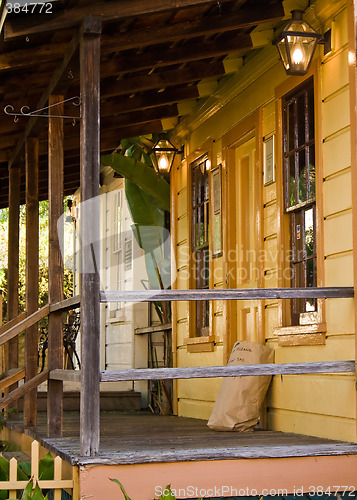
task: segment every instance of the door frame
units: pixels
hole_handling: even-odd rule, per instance
[[[263,210],[263,160],[262,109],[257,109],[226,133],[222,138],[223,159],[226,166],[225,170],[227,178],[225,183],[226,189],[224,200],[226,214],[235,213],[236,207],[236,166],[235,149],[255,137],[255,159],[253,188],[254,196],[254,205],[256,216],[256,248],[257,256],[261,255],[263,248],[262,214]],[[226,249],[224,253],[224,264],[227,288],[239,288],[236,280],[232,271],[236,265],[231,259],[230,250],[235,248],[236,238],[236,223],[234,218],[230,217],[226,222],[227,226],[224,245]],[[227,314],[227,336],[224,351],[225,361],[228,361],[231,350],[237,337],[234,331],[236,326],[237,308],[237,301],[228,301]],[[264,316],[265,301],[261,300],[258,304],[257,323],[257,339],[259,343],[264,343],[265,339]],[[259,289],[263,284],[263,274],[264,264],[263,259],[256,259],[257,275],[257,285]]]

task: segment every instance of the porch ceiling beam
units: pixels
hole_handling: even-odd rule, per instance
[[[235,51],[252,47],[250,35],[244,34],[239,34],[230,40],[205,41],[197,45],[194,44],[181,46],[176,48],[168,48],[163,51],[158,48],[147,53],[128,56],[120,56],[112,61],[103,65],[107,71],[115,70],[117,72],[129,72],[133,70],[149,68],[153,66],[164,66],[171,63],[190,61],[197,59],[216,56]],[[62,43],[56,44],[54,43],[26,49],[21,49],[0,54],[0,71],[22,69],[62,59],[69,45]],[[106,53],[114,51],[115,52],[125,50],[118,41],[115,47],[113,43],[113,37],[115,40],[115,35],[113,35],[107,45],[103,44],[102,52]]]
[[[107,3],[103,2],[95,5],[76,6],[71,9],[56,13],[56,15],[51,16],[44,22],[43,15],[31,16],[27,16],[20,19],[8,19],[5,25],[4,40],[9,40],[20,36],[29,35],[46,32],[52,32],[73,27],[77,25],[87,16],[100,16],[103,22],[111,22],[118,21],[133,17],[151,14],[156,14],[168,11],[177,10],[178,6],[177,2],[173,0],[137,0],[134,2],[131,0],[118,0]],[[215,4],[216,0],[180,0],[179,5],[180,9],[208,4]],[[222,3],[228,0],[221,0]]]
[[[64,74],[78,49],[79,39],[79,33],[76,33],[69,44],[66,54],[54,73],[47,88],[42,95],[35,109],[41,109],[47,104],[49,97],[59,85],[64,78]],[[45,123],[44,119],[39,120],[37,116],[30,118],[24,131],[18,141],[15,149],[9,161],[9,166],[16,162],[20,154],[22,153],[26,139],[30,136],[38,136]],[[67,78],[66,86],[70,86],[71,81]]]
[[[239,29],[253,27],[260,23],[267,22],[273,22],[282,19],[284,15],[282,5],[270,5],[263,1],[262,5],[246,8],[242,7],[241,9],[228,15],[220,15],[194,19],[190,21],[155,28],[155,30],[151,29],[141,30],[133,30],[126,33],[114,35],[104,35],[102,40],[103,46],[103,52],[111,52],[119,49],[121,50],[139,48],[167,42],[185,40],[200,36],[207,36]]]
[[[161,48],[149,49],[143,53],[130,55],[120,55],[102,64],[102,76],[117,74],[123,74],[140,70],[164,67],[170,65],[190,62],[215,57],[223,56],[235,52],[252,48],[252,44],[250,35],[243,35],[239,34],[229,39],[225,38],[207,41],[202,41],[198,43],[188,43],[172,48]]]
[[[177,85],[200,81],[205,78],[216,77],[225,75],[225,70],[223,62],[218,61],[213,63],[201,62],[192,63],[183,69],[163,70],[157,73],[134,76],[118,80],[116,78],[106,79],[102,84],[102,96],[109,97],[149,90],[159,89]]]
[[[122,114],[117,116],[109,117],[102,119],[102,124],[103,130],[107,128],[112,129],[124,127],[133,126],[158,120],[162,119],[167,118],[177,117],[179,113],[178,108],[176,104],[171,104],[173,105],[158,107],[146,110],[129,113]]]
[[[122,96],[102,103],[101,108],[101,117],[121,115],[123,113],[138,111],[144,109],[154,108],[157,106],[175,104],[182,101],[196,99],[200,98],[197,86],[190,86],[175,88],[168,88],[161,92],[153,91],[146,91],[140,94],[130,97],[130,95]]]
[[[65,53],[69,45],[65,43],[58,43],[56,44],[48,44],[35,47],[20,49],[8,52],[0,53],[0,71],[12,70],[29,67],[30,66],[37,66],[46,62],[52,62],[61,59]]]

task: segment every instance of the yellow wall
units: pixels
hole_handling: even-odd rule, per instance
[[[188,159],[172,173],[173,215],[176,255],[177,289],[189,288],[189,249],[190,190],[189,161],[203,145],[211,144],[212,168],[222,162],[223,172],[223,207],[229,196],[229,186],[225,180],[233,166],[223,147],[225,138],[234,128],[254,112],[259,112],[257,160],[262,174],[260,145],[265,137],[275,134],[276,144],[276,183],[259,187],[258,199],[261,222],[261,234],[256,226],[252,228],[265,253],[261,283],[265,287],[289,286],[284,280],[278,258],[280,249],[287,248],[286,217],[282,208],[282,189],[280,130],[280,103],[277,97],[283,95],[281,88],[292,89],[303,80],[299,77],[286,77],[274,47],[267,47],[246,63],[237,74],[222,82],[216,98],[216,105],[212,98],[177,127],[177,136],[185,145]],[[322,48],[318,47],[314,69],[317,151],[317,207],[319,224],[318,235],[318,286],[353,286],[352,206],[351,185],[350,123],[347,8],[340,2],[317,1],[315,13],[310,10],[308,15],[319,19],[321,32],[333,26],[334,50],[324,57]],[[356,396],[354,375],[275,376],[268,397],[268,424],[271,429],[356,441]],[[355,359],[354,299],[328,299],[319,305],[320,322],[327,322],[326,345],[296,346],[278,346],[278,327],[288,326],[287,305],[277,300],[264,301],[259,318],[259,328],[270,347],[275,349],[276,363],[341,360]],[[205,366],[225,363],[230,345],[229,305],[223,303],[218,305],[219,314],[212,316],[211,332],[216,342],[212,352],[188,352],[186,339],[190,337],[190,306],[186,303],[177,303],[174,318],[174,333],[176,337],[176,366]],[[178,414],[205,419],[209,416],[221,382],[217,379],[195,380],[177,382]],[[230,200],[223,214],[224,228],[224,257],[214,262],[215,267],[221,266],[222,274],[211,286],[226,288],[223,268],[229,242],[229,217],[233,214]]]

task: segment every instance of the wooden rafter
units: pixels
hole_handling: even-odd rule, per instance
[[[180,69],[168,69],[155,73],[136,76],[131,76],[127,78],[119,80],[115,78],[106,79],[102,84],[102,96],[106,97],[123,95],[131,92],[133,93],[153,89],[159,89],[180,84],[184,84],[199,81],[205,78],[217,77],[225,74],[225,68],[223,62],[219,61],[209,64],[202,62],[198,62],[192,63],[186,67],[184,71]]]
[[[227,40],[226,38],[215,40],[206,41],[202,40],[199,44],[190,42],[186,44],[171,48],[165,48],[164,50],[160,47],[151,48],[143,53],[136,54],[124,55],[111,59],[107,62],[103,63],[101,72],[103,77],[107,75],[123,74],[146,69],[159,68],[175,64],[190,62],[215,57],[223,56],[235,52],[252,48],[252,44],[250,35],[243,35],[239,34]]]
[[[101,117],[120,115],[122,113],[126,113],[140,110],[153,108],[157,106],[176,104],[182,101],[195,99],[199,98],[199,93],[196,85],[174,88],[166,88],[163,92],[149,91],[133,96],[128,95],[119,97],[103,103],[101,105]]]
[[[282,19],[284,13],[281,4],[271,5],[265,2],[260,5],[248,8],[243,7],[236,12],[231,13],[227,16],[219,15],[203,18],[199,17],[185,22],[155,27],[155,29],[137,30],[132,30],[125,33],[121,33],[114,35],[103,35],[102,40],[102,53],[129,49],[140,48],[168,42],[186,40],[201,36],[208,36],[229,31],[246,28],[253,27],[260,23],[267,22],[273,22]]]
[[[69,10],[58,13],[54,16],[49,16],[50,18],[44,23],[43,16],[39,15],[18,19],[14,19],[7,23],[5,27],[5,41],[16,37],[38,33],[49,32],[73,27],[79,24],[84,17],[89,16],[101,16],[103,22],[123,20],[127,18],[157,13],[174,10],[177,6],[177,3],[170,0],[136,0],[135,2],[131,0],[119,0],[106,3],[97,3],[93,5],[89,4],[82,6],[75,7]],[[186,8],[200,5],[217,3],[215,1],[209,0],[180,0],[180,8]],[[229,0],[221,0],[222,3]]]

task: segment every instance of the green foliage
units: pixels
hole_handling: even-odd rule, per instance
[[[48,302],[48,212],[49,206],[47,200],[39,202],[39,308]],[[0,210],[0,288],[3,294],[3,320],[7,321],[7,275],[8,233],[8,220],[9,212],[7,208]],[[25,310],[26,289],[25,291],[26,279],[26,208],[24,204],[20,208],[20,238],[19,261],[19,314]],[[64,273],[64,290],[65,298],[72,296],[73,290],[73,274],[71,269],[65,268]],[[46,327],[47,322],[43,321],[42,327]]]
[[[156,141],[155,137],[149,138],[149,136],[141,136],[122,140],[118,149],[113,154],[101,156],[101,165],[110,166],[118,173],[128,180],[132,182],[151,196],[156,199],[156,204],[163,210],[170,211],[170,184],[163,178],[158,176],[153,168],[149,153],[151,149]]]
[[[124,499],[127,500],[131,500],[129,496],[127,494],[125,490],[125,489],[120,481],[116,479],[109,479],[119,485],[122,492],[124,496]]]
[[[17,479],[20,481],[29,481],[24,491],[22,498],[28,500],[28,499],[39,500],[47,499],[47,494],[45,498],[36,481],[34,482],[31,476],[31,466],[30,462],[19,462],[17,466]],[[39,480],[52,480],[54,477],[54,460],[50,453],[47,453],[39,462]],[[0,481],[9,481],[9,461],[0,454]],[[0,500],[6,500],[8,497],[8,490],[0,490]]]
[[[176,498],[172,492],[171,489],[171,485],[167,485],[165,489],[164,489],[162,494],[160,495],[159,500],[175,500]]]
[[[159,178],[153,169],[142,162],[135,159],[136,158],[124,156],[119,153],[111,153],[113,154],[101,156],[101,164],[105,166],[110,166],[115,171],[127,179],[133,182],[152,196],[157,199],[163,209],[170,211],[170,186],[163,178]]]
[[[162,494],[160,495],[159,500],[176,500],[176,498],[171,490],[171,485],[167,485]],[[123,494],[125,500],[130,500],[132,499],[128,496],[124,487],[120,481],[116,479],[111,479],[110,477],[110,480],[119,485],[120,488]]]
[[[125,178],[125,193],[129,208],[134,224],[132,228],[136,240],[145,253],[146,268],[151,289],[160,289],[169,288],[171,284],[171,268],[169,255],[164,255],[164,244],[168,234],[165,228],[165,210],[170,211],[170,187],[167,181],[158,177],[152,166],[151,160],[148,154],[155,142],[155,138],[150,139],[147,135],[120,141],[119,151],[109,155],[101,156],[101,164],[110,166]],[[168,322],[170,318],[170,312],[168,306],[158,302],[154,304],[157,314],[162,322]]]
[[[21,500],[48,500],[48,495],[44,496],[36,480],[31,479],[27,485],[25,489],[21,498]]]

